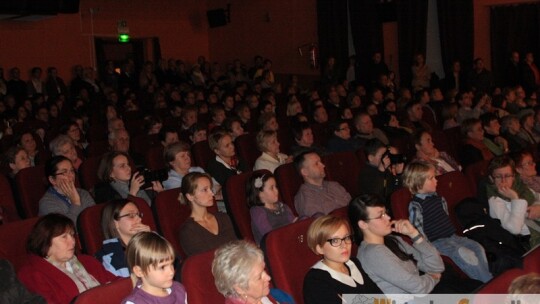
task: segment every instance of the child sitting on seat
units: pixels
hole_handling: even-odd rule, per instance
[[[456,263],[458,267],[470,277],[485,283],[491,279],[492,275],[489,270],[488,264],[484,248],[477,242],[467,238],[455,235],[456,230],[449,217],[448,208],[447,204],[444,198],[437,195],[436,191],[437,183],[435,169],[433,165],[423,161],[413,161],[405,168],[404,175],[404,183],[413,195],[412,200],[409,205],[409,220],[419,231],[428,240],[438,249],[441,254],[449,257]]]

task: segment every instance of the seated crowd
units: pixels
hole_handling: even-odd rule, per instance
[[[307,232],[307,247],[321,258],[305,275],[303,290],[305,303],[341,303],[341,293],[471,293],[506,269],[521,266],[521,254],[540,243],[540,179],[535,168],[540,138],[540,106],[536,101],[540,80],[533,86],[520,82],[498,85],[477,81],[476,73],[489,73],[478,58],[468,78],[454,62],[454,73],[441,80],[431,79],[421,54],[415,57],[412,83],[399,85],[378,54],[374,54],[368,80],[324,78],[307,89],[294,77],[282,84],[272,70],[272,62],[257,56],[249,70],[238,61],[223,72],[201,56],[190,72],[180,59],[146,64],[136,79],[132,60],[123,65],[120,74],[109,69],[98,77],[91,68],[74,67],[75,76],[67,86],[52,67],[43,81],[40,67],[34,68],[29,82],[21,81],[19,68],[11,68],[9,80],[0,79],[6,90],[0,92],[0,147],[5,154],[1,169],[14,195],[18,215],[12,216],[0,211],[2,224],[40,215],[27,240],[28,262],[17,274],[24,287],[51,303],[69,303],[82,291],[130,275],[135,289],[122,303],[187,303],[186,287],[176,281],[175,268],[182,259],[217,249],[212,267],[217,289],[231,303],[295,303],[290,294],[270,287],[262,251],[267,233],[315,217]],[[483,206],[495,224],[520,246],[506,268],[494,267],[491,250],[480,240],[467,237],[454,223],[446,199],[437,193],[437,178],[448,173],[468,170],[483,163],[487,173],[473,182],[478,184],[475,202]],[[160,235],[144,222],[138,200],[155,209],[158,196],[177,190],[177,204],[189,209],[189,215],[179,225],[175,242]],[[104,204],[100,225],[104,239],[101,249],[92,257],[78,253],[75,238],[82,211],[94,207]],[[352,153],[360,166],[339,179],[324,162],[339,158]],[[409,190],[408,217],[394,219],[393,194],[404,188]],[[241,191],[246,198],[246,218],[238,218],[229,191]],[[233,176],[249,174],[241,190],[228,186]],[[38,193],[41,197],[29,213],[25,193]],[[42,185],[25,183],[24,172],[32,172],[44,181]],[[251,237],[242,236],[239,222],[246,220],[251,224]],[[286,168],[294,168],[298,189],[285,176]],[[529,60],[525,63],[539,75],[538,68]],[[173,245],[179,242],[181,255]],[[295,190],[291,197],[284,190]]]

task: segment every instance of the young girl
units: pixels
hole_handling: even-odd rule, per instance
[[[419,233],[433,244],[438,249],[440,253],[449,257],[470,277],[485,283],[492,278],[484,249],[480,244],[473,240],[456,235],[456,230],[449,217],[448,208],[447,204],[444,198],[437,195],[436,190],[437,184],[435,167],[430,163],[417,160],[407,165],[404,172],[404,184],[410,191],[414,195],[409,205],[409,218],[411,223],[418,229]]]
[[[352,235],[349,223],[346,219],[336,216],[329,215],[317,218],[310,226],[307,233],[307,243],[309,247],[316,255],[320,255],[322,259],[310,268],[305,277],[303,287],[304,302],[307,304],[327,303],[342,303],[341,294],[381,294],[382,292],[373,281],[369,278],[356,258],[350,258],[352,246]]]
[[[226,243],[237,239],[230,218],[224,213],[219,212],[212,214],[206,209],[214,204],[214,195],[212,191],[212,179],[208,174],[196,172],[192,172],[183,177],[181,188],[181,194],[179,198],[180,202],[184,204],[188,204],[191,208],[191,215],[183,224],[180,229],[179,237],[182,248],[187,256],[214,249]]]
[[[246,189],[246,194],[250,208],[251,223],[253,234],[258,245],[265,234],[275,229],[293,222],[296,220],[290,208],[279,200],[279,194],[275,178],[272,173],[258,172],[254,172],[248,181]]]
[[[131,239],[126,250],[127,263],[132,272],[131,276],[134,282],[135,287],[131,294],[122,301],[122,304],[165,303],[187,303],[187,297],[185,289],[183,285],[173,280],[175,272],[174,265],[173,266],[175,257],[174,250],[169,242],[157,234],[152,232],[140,232]]]

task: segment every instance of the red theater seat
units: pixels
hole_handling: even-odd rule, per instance
[[[293,163],[289,163],[280,166],[276,169],[274,173],[279,190],[283,203],[287,204],[291,209],[295,215],[298,215],[295,208],[294,203],[294,198],[299,189],[303,182],[302,178],[297,171]]]
[[[15,177],[15,182],[17,190],[19,194],[20,201],[25,218],[30,218],[38,215],[39,207],[39,201],[44,194],[47,188],[47,183],[44,169],[44,165],[38,165],[38,166],[26,168],[19,171]]]
[[[133,289],[133,285],[130,277],[126,278],[122,278],[108,284],[103,285],[92,288],[84,292],[77,296],[73,303],[76,304],[93,304],[97,303],[102,304],[114,304],[121,303],[122,300],[130,294]]]
[[[39,218],[35,217],[33,218],[27,219],[1,225],[0,226],[0,258],[6,259],[10,261],[16,271],[18,271],[26,262],[26,242],[29,234],[35,224]]]
[[[214,283],[214,278],[211,271],[211,267],[214,256],[214,250],[191,256],[184,261],[182,268],[182,282],[186,289],[188,295],[189,303],[193,304],[224,303],[225,299],[217,290]]]

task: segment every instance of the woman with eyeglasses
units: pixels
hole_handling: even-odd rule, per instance
[[[120,199],[108,202],[105,206],[102,212],[101,223],[102,230],[104,237],[102,248],[96,254],[96,258],[101,261],[103,265],[108,271],[117,276],[124,277],[129,277],[130,273],[125,256],[125,250],[132,237],[139,232],[146,231],[150,231],[150,227],[142,222],[143,213],[139,211],[137,205],[131,201],[126,199]]]
[[[490,216],[495,219],[499,219],[503,228],[515,235],[526,236],[530,235],[529,244],[533,247],[540,243],[540,228],[538,218],[532,218],[533,212],[529,213],[529,209],[537,200],[533,191],[526,186],[516,174],[515,162],[509,156],[500,156],[491,160],[488,169],[488,173],[489,181],[486,187],[486,194],[488,199]]]
[[[39,202],[39,216],[45,215],[51,213],[57,213],[65,215],[75,223],[79,214],[86,208],[95,204],[94,200],[88,191],[75,187],[76,172],[70,160],[63,156],[54,156],[48,160],[45,166],[45,172],[49,185],[49,187]]]
[[[342,294],[382,294],[381,289],[373,282],[362,268],[359,261],[355,258],[351,258],[352,240],[352,236],[349,222],[344,218],[331,215],[327,215],[316,219],[310,226],[307,233],[307,243],[309,247],[316,255],[320,255],[322,259],[310,268],[304,279],[303,292],[305,304],[328,303],[342,303]]]
[[[387,213],[383,202],[376,195],[366,194],[353,199],[349,205],[348,213],[357,241],[361,241],[357,256],[368,275],[385,294],[426,294],[432,292],[441,279],[441,274],[445,268],[442,260],[436,248],[429,243],[408,220],[392,220]],[[399,236],[392,233],[397,233],[410,237],[412,241],[412,246],[407,243]]]

